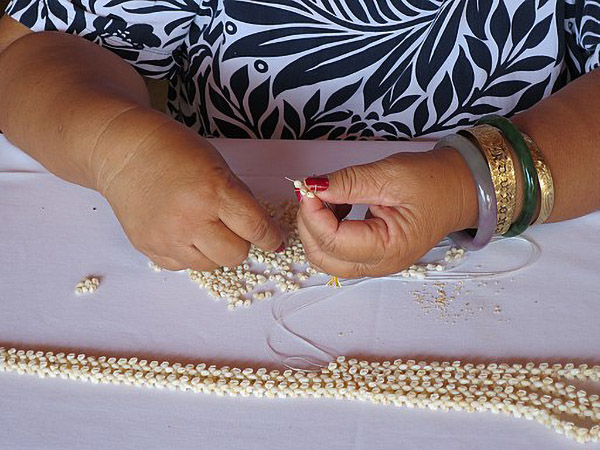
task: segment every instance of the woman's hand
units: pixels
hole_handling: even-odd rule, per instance
[[[425,153],[400,153],[370,164],[349,167],[322,178],[307,178],[306,183],[316,192],[317,198],[302,198],[298,219],[299,232],[308,258],[312,265],[322,272],[341,277],[381,276],[399,271],[414,263],[450,232],[474,226],[477,220],[477,201],[475,184],[468,168],[460,155],[453,149],[441,149]],[[364,220],[348,220],[339,222],[336,216],[323,202],[334,204],[370,204],[369,212]]]
[[[186,268],[209,270],[221,265],[233,266],[245,260],[251,242],[266,250],[276,250],[282,243],[282,233],[240,180],[233,175],[220,155],[210,144],[184,125],[150,108],[148,92],[141,76],[119,56],[80,37],[58,32],[29,33],[4,18],[0,24],[0,48],[5,47],[0,55],[0,128],[10,140],[62,179],[97,190],[107,198],[132,243],[160,266],[173,270]]]
[[[268,251],[276,251],[282,246],[283,238],[281,230],[258,203],[244,183],[233,174],[215,148],[204,139],[169,119],[138,146],[116,155],[103,154],[95,163],[98,190],[107,198],[132,244],[160,266],[172,270],[191,268],[197,270],[212,270],[220,266],[236,266],[246,259],[251,242]]]

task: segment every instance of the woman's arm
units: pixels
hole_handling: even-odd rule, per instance
[[[9,17],[0,19],[0,42],[7,46],[0,52],[0,128],[7,138],[61,178],[99,190],[93,156],[115,151],[124,145],[113,137],[118,134],[119,118],[130,111],[129,115],[145,113],[143,133],[147,133],[165,119],[156,114],[151,118],[148,93],[143,80],[134,69],[117,56],[99,46],[78,37],[56,32],[33,33]]]
[[[310,180],[320,191],[316,199],[303,198],[299,218],[299,229],[309,260],[322,271],[343,277],[374,276],[396,272],[413,263],[450,232],[474,226],[477,222],[478,206],[474,181],[462,157],[453,149],[443,149],[420,154],[398,154],[370,164],[345,168],[322,179]],[[513,119],[517,127],[531,136],[538,144],[552,173],[555,189],[555,202],[550,221],[560,221],[584,215],[600,208],[600,71],[595,71],[581,77],[550,97]],[[325,208],[321,200],[331,203],[365,203],[371,205],[371,217],[363,221],[339,222],[330,210]],[[519,216],[521,198],[514,218]]]
[[[596,70],[580,77],[550,97],[540,102],[529,110],[514,117],[513,121],[518,128],[532,137],[541,149],[553,177],[555,189],[555,199],[554,208],[549,221],[560,221],[584,215],[600,208],[600,71]]]
[[[12,41],[0,54],[0,128],[7,138],[62,179],[98,190],[107,198],[131,242],[155,262],[165,268],[207,270],[223,265],[234,266],[246,259],[251,242],[271,252],[281,246],[283,237],[280,230],[239,179],[231,172],[223,159],[212,145],[182,124],[150,108],[145,84],[135,70],[115,54],[79,37],[57,32],[26,33],[15,40],[15,24],[5,17],[0,24],[0,43]]]
[[[31,33],[31,30],[19,22],[5,15],[0,18],[0,54],[12,43],[21,37],[27,34]]]

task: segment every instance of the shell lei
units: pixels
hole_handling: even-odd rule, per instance
[[[136,358],[96,357],[72,353],[68,354],[0,347],[0,371],[99,383],[123,384],[132,386],[161,388],[230,396],[280,398],[329,398],[367,401],[379,404],[438,410],[488,411],[534,420],[573,440],[583,443],[600,441],[600,395],[590,394],[567,382],[572,380],[596,383],[600,381],[600,366],[538,363],[514,364],[466,364],[459,362],[417,362],[413,360],[400,360],[376,362],[351,359],[341,356],[318,371],[302,371],[220,367],[204,364],[187,364],[152,361]]]

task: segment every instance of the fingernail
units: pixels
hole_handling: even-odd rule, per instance
[[[299,189],[295,189],[295,192],[297,196],[298,201],[301,202],[302,200],[302,196]]]
[[[305,181],[306,185],[312,189],[316,190],[317,192],[324,191],[329,188],[329,179],[326,177],[310,177],[305,179]]]
[[[286,247],[285,244],[286,243],[282,243],[278,248],[278,249],[274,251],[277,253],[282,253],[284,252]]]

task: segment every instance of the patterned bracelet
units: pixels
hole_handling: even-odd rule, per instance
[[[544,223],[551,214],[554,204],[554,190],[553,179],[550,171],[539,148],[532,138],[525,133],[521,132],[522,135],[529,148],[534,164],[536,170],[539,188],[539,196],[540,210],[537,218],[534,223],[536,225]]]
[[[517,155],[522,169],[522,176],[524,184],[523,189],[523,205],[521,213],[515,222],[511,225],[509,229],[504,235],[510,237],[519,235],[527,229],[531,222],[535,211],[538,192],[537,176],[530,151],[523,137],[518,129],[507,119],[503,117],[495,115],[489,115],[480,119],[476,124],[486,124],[495,127],[501,131],[504,136],[509,142]]]
[[[434,149],[449,147],[458,151],[464,159],[472,174],[476,184],[478,199],[478,224],[476,232],[468,230],[452,233],[448,236],[457,244],[467,250],[478,250],[486,246],[492,239],[497,223],[496,198],[490,170],[486,161],[478,148],[468,138],[454,134],[445,137],[436,144]]]
[[[458,133],[468,138],[480,149],[486,160],[490,170],[492,177],[497,205],[497,223],[495,231],[496,234],[503,234],[507,232],[511,225],[513,219],[517,198],[516,175],[512,159],[503,136],[496,128],[486,125],[482,125],[459,131]]]

